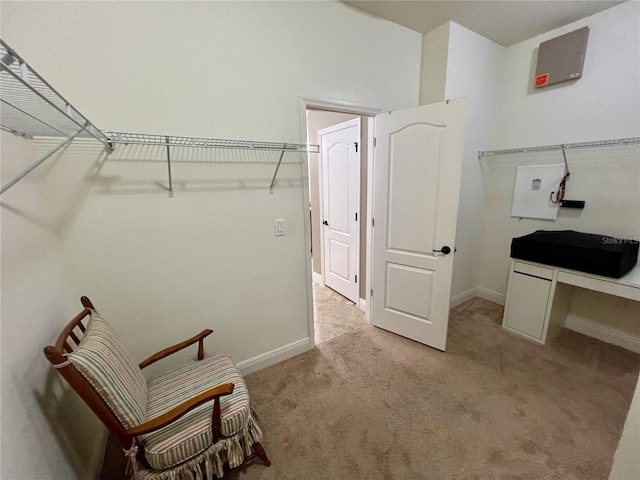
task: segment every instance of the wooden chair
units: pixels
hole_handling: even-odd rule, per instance
[[[237,368],[226,354],[204,355],[204,338],[213,332],[208,329],[189,339],[160,351],[137,365],[133,362],[110,326],[96,311],[88,297],[81,297],[84,308],[64,329],[54,345],[44,348],[45,356],[121,443],[132,464],[134,477],[143,479],[188,477],[202,475],[203,469],[209,479],[214,474],[222,478],[224,465],[234,468],[255,453],[267,467],[270,462],[260,442],[262,434],[249,403],[247,388]],[[174,368],[146,382],[140,369],[198,342],[198,360]]]

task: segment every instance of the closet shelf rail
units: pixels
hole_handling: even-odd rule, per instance
[[[22,137],[31,139],[36,136],[62,137],[62,142],[17,176],[0,188],[0,195],[6,191],[77,137],[92,137],[104,144],[107,149],[111,149],[104,134],[97,128],[62,96],[10,47],[0,38],[0,128]]]
[[[625,145],[640,144],[640,137],[630,137],[626,138],[586,142],[563,144],[549,145],[510,149],[487,151],[478,151],[478,159],[480,160],[485,157],[490,157],[494,156],[546,151],[565,150],[572,149],[605,147]]]
[[[0,38],[0,78],[1,126],[8,131],[28,137],[41,136],[68,137],[80,129],[79,137],[93,137],[109,148],[105,135],[73,106],[45,80],[10,47]]]
[[[171,147],[239,149],[259,151],[276,151],[281,153],[269,188],[272,194],[276,178],[285,153],[319,153],[319,146],[315,145],[243,140],[227,140],[207,138],[157,135],[101,131],[84,116],[43,78],[19,55],[0,38],[0,129],[28,138],[43,136],[48,137],[61,137],[61,143],[9,182],[0,188],[0,195],[10,188],[58,151],[66,146],[77,137],[93,138],[101,142],[110,153],[116,144],[133,145],[153,145],[166,147],[169,179],[169,196],[173,196],[171,173]]]
[[[218,139],[199,137],[167,136],[161,135],[130,133],[106,131],[105,134],[110,144],[160,146],[165,147],[167,152],[167,161],[169,184],[169,196],[174,197],[171,173],[171,156],[170,147],[199,148],[238,149],[262,151],[281,151],[268,191],[272,193],[280,166],[285,153],[319,153],[319,145],[297,144],[259,141]]]
[[[319,153],[319,145],[298,144],[244,140],[215,139],[211,138],[195,137],[171,136],[147,134],[128,133],[105,131],[105,134],[109,142],[113,144],[138,145],[149,145],[179,147],[210,148],[235,149],[249,149],[275,151]]]

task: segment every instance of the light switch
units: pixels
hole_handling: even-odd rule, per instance
[[[275,236],[284,236],[285,234],[285,220],[283,219],[276,219],[274,222]]]

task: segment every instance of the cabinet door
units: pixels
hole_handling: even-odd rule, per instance
[[[517,272],[513,272],[511,289],[508,308],[508,315],[506,321],[506,325],[510,328],[540,340],[542,336],[551,283],[551,281],[523,274]]]

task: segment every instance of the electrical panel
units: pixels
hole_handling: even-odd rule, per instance
[[[534,83],[534,87],[538,88],[578,78],[582,76],[589,31],[588,26],[541,43],[539,47],[537,64]]]

